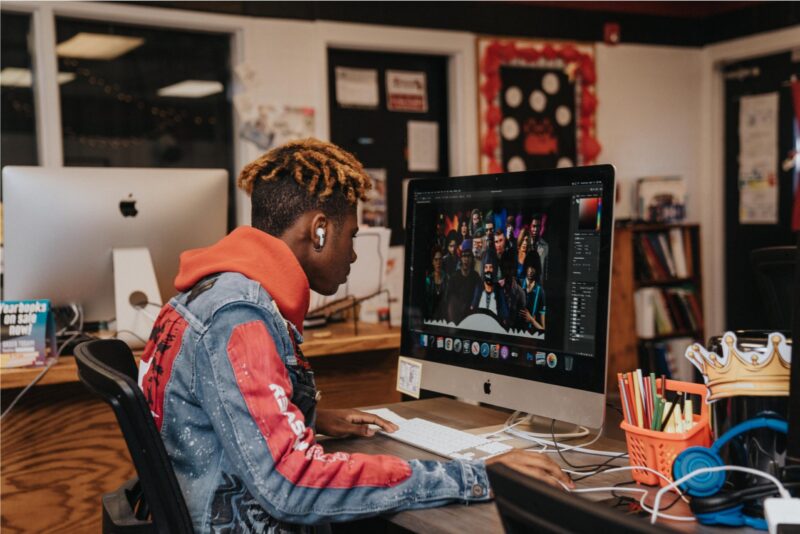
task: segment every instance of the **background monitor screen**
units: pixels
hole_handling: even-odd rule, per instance
[[[81,167],[56,168],[7,166],[3,170],[4,210],[3,214],[5,246],[2,298],[6,300],[50,299],[54,305],[81,304],[85,321],[109,321],[115,318],[114,282],[112,267],[112,249],[126,247],[148,247],[162,299],[166,300],[175,294],[174,279],[177,273],[179,254],[185,250],[210,245],[224,236],[227,230],[227,171],[219,169],[164,169]]]
[[[614,183],[612,166],[589,167],[457,178],[412,181],[409,190],[405,293],[401,354],[428,362],[598,393],[604,393]]]

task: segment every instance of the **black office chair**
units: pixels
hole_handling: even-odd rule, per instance
[[[795,267],[797,256],[797,246],[780,246],[757,249],[751,251],[751,262],[762,303],[769,323],[763,327],[774,330],[789,331],[791,327],[792,312],[795,277]]]
[[[90,390],[99,395],[113,408],[138,475],[138,479],[131,480],[114,492],[103,496],[103,532],[119,534],[160,533],[180,534],[193,532],[191,519],[171,464],[145,398],[137,383],[137,370],[134,357],[128,346],[120,340],[95,340],[80,344],[75,351],[79,378]]]
[[[578,495],[569,493],[532,478],[501,464],[491,464],[487,469],[495,500],[506,534],[520,534],[533,532],[548,534],[602,534],[607,533],[614,534],[622,532],[648,534],[663,533],[672,531],[662,526],[650,524],[648,518],[631,516],[601,503],[593,502]]]

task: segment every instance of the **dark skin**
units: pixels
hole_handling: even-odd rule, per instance
[[[353,245],[353,241],[358,231],[356,208],[355,207],[340,221],[330,219],[320,210],[305,212],[280,237],[289,247],[297,258],[307,277],[311,289],[323,295],[333,295],[340,285],[346,281],[350,271],[350,266],[357,258]],[[392,432],[398,429],[396,425],[378,416],[353,409],[318,409],[316,429],[319,433],[334,437],[363,436],[367,437],[372,436],[378,431],[374,425],[385,431]],[[317,233],[318,228],[324,230],[324,244],[320,247],[320,237]]]
[[[319,210],[310,211],[301,215],[279,238],[287,244],[297,258],[309,281],[311,289],[323,295],[333,295],[340,284],[345,282],[350,271],[350,266],[356,259],[353,242],[358,230],[356,209],[354,205],[341,222],[329,218]],[[334,437],[362,436],[373,437],[379,429],[391,433],[399,429],[396,425],[378,416],[353,409],[320,409],[317,413],[316,429],[319,433]],[[558,488],[562,487],[559,481],[570,487],[575,487],[572,482],[556,463],[544,455],[516,450],[490,458],[486,464],[502,463],[523,473],[541,480]],[[317,231],[320,227],[325,233],[324,245],[320,247],[320,241]]]

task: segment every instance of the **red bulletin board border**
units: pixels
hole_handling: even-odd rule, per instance
[[[504,65],[525,66],[532,68],[562,68],[569,77],[576,80],[576,103],[578,120],[577,129],[577,165],[586,165],[595,162],[601,150],[595,131],[596,124],[595,115],[598,103],[595,90],[596,78],[594,45],[521,39],[504,39],[493,37],[479,37],[477,41],[478,57],[480,167],[481,173],[497,173],[504,172],[500,150],[499,126],[503,118],[499,102],[501,89],[500,67]]]

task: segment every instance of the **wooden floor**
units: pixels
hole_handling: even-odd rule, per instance
[[[117,424],[109,407],[87,392],[80,383],[32,388],[3,422],[0,443],[2,450],[2,529],[3,533],[32,532],[99,532],[101,523],[100,495],[114,489],[135,474]],[[5,390],[2,394],[5,400],[17,390]]]

